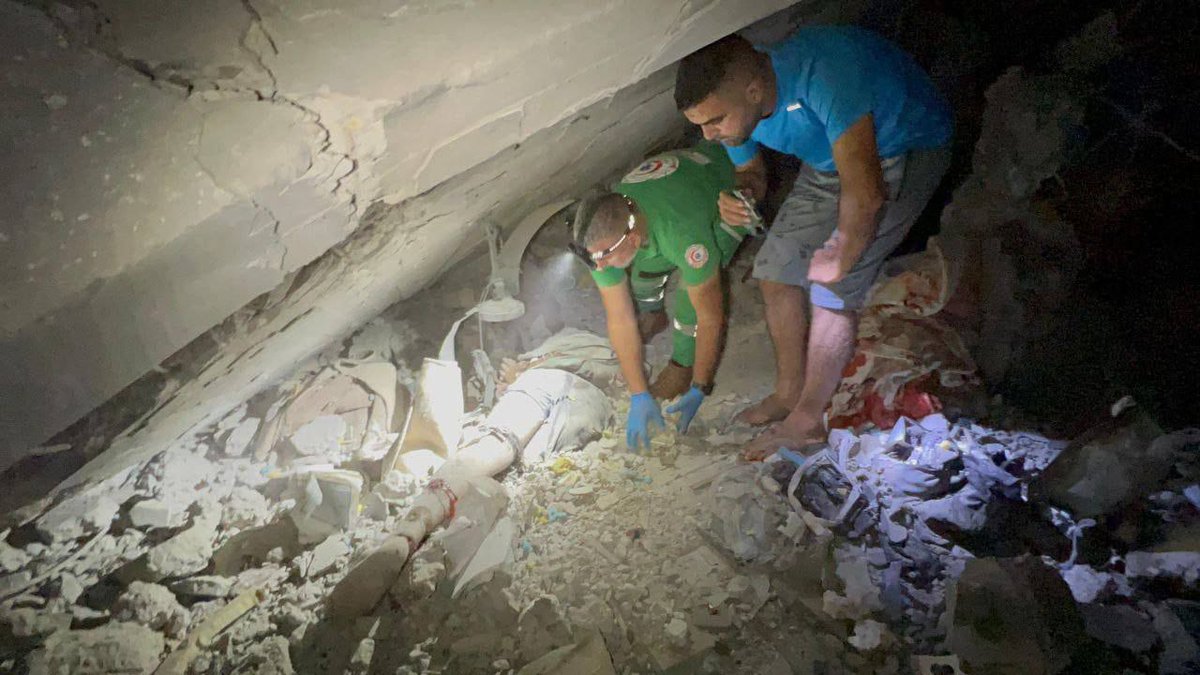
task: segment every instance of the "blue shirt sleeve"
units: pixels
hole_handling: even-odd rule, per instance
[[[759,143],[753,140],[747,140],[747,142],[738,146],[725,146],[725,149],[731,161],[737,166],[742,165],[750,161],[759,154]]]
[[[867,70],[867,65],[859,63],[853,58],[827,56],[814,62],[806,91],[800,97],[809,103],[810,108],[824,126],[827,139],[831,145],[851,126],[874,109],[874,97]]]

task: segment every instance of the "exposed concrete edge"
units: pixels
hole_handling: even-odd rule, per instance
[[[294,367],[396,302],[414,294],[446,270],[450,262],[464,251],[463,241],[476,233],[475,224],[485,217],[511,227],[528,210],[572,194],[581,185],[588,185],[620,169],[647,147],[679,133],[683,126],[672,102],[673,69],[663,71],[504,152],[427,193],[392,207],[382,207],[359,231],[304,269],[286,292],[256,311],[254,317],[239,317],[240,331],[231,336],[222,330],[223,346],[194,378],[182,383],[154,412],[152,417],[117,438],[107,449],[57,487],[47,498],[66,488],[101,479],[132,464],[146,460],[178,440],[202,429],[254,394],[290,373]],[[476,190],[491,183],[488,192],[512,197],[480,205]],[[563,158],[562,162],[541,161],[550,149]],[[495,182],[508,183],[497,191]]]

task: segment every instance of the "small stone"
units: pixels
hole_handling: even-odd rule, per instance
[[[369,671],[375,648],[375,640],[370,638],[366,638],[360,641],[351,658],[348,670],[352,673],[365,673]]]
[[[688,629],[688,623],[679,616],[675,616],[665,625],[665,632],[670,641],[677,646],[682,646],[687,643]]]
[[[83,586],[75,576],[69,574],[65,574],[59,578],[59,596],[69,604],[73,604],[82,594],[84,590]]]
[[[873,650],[881,646],[887,633],[886,625],[870,619],[856,622],[853,634],[847,639],[848,643],[856,649],[863,652]]]
[[[257,675],[293,675],[295,671],[291,662],[288,638],[276,635],[268,637],[248,648],[246,658],[236,672],[253,673]]]
[[[175,514],[171,506],[157,499],[150,499],[137,502],[130,508],[129,515],[131,523],[135,528],[146,530],[176,526],[180,523],[182,514]]]

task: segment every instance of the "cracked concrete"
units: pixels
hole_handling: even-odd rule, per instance
[[[0,43],[12,58],[0,62],[0,137],[0,167],[20,167],[0,190],[10,207],[0,218],[0,437],[0,467],[8,465],[262,294],[300,304],[278,314],[298,323],[286,332],[299,343],[236,377],[231,389],[244,395],[290,363],[431,280],[460,252],[478,243],[480,216],[512,224],[528,209],[602,176],[678,125],[663,68],[703,44],[793,4],[784,0],[747,4],[726,0],[641,4],[630,0],[494,3],[451,3],[216,0],[201,3],[100,0],[33,6],[0,0]],[[343,241],[365,222],[379,229],[362,243],[346,242],[338,257],[356,262],[318,292],[307,282],[288,296],[289,277]],[[352,306],[330,314],[305,304],[325,291],[341,295]],[[262,345],[245,344],[259,359],[237,359],[235,351],[214,358],[232,371],[263,359]],[[457,202],[429,197],[453,181]],[[311,325],[317,315],[322,325],[302,338],[294,327]],[[535,151],[513,150],[536,141]]]

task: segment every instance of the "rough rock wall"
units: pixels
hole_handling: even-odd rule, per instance
[[[349,295],[304,337],[285,353],[307,352],[427,282],[473,230],[470,225],[483,214],[508,217],[612,170],[678,121],[668,101],[669,77],[661,75],[621,96],[614,95],[709,41],[793,4],[785,0],[656,2],[420,1],[112,0],[38,6],[0,0],[0,160],[2,209],[0,223],[0,467],[85,413],[255,297],[291,281],[288,277],[357,230],[370,204],[405,205],[376,212],[377,242],[391,257],[342,270],[357,280],[371,278],[378,296]],[[516,164],[464,174],[559,124]],[[410,200],[456,178],[457,201]],[[286,363],[281,355],[259,365],[258,377],[270,376]]]

